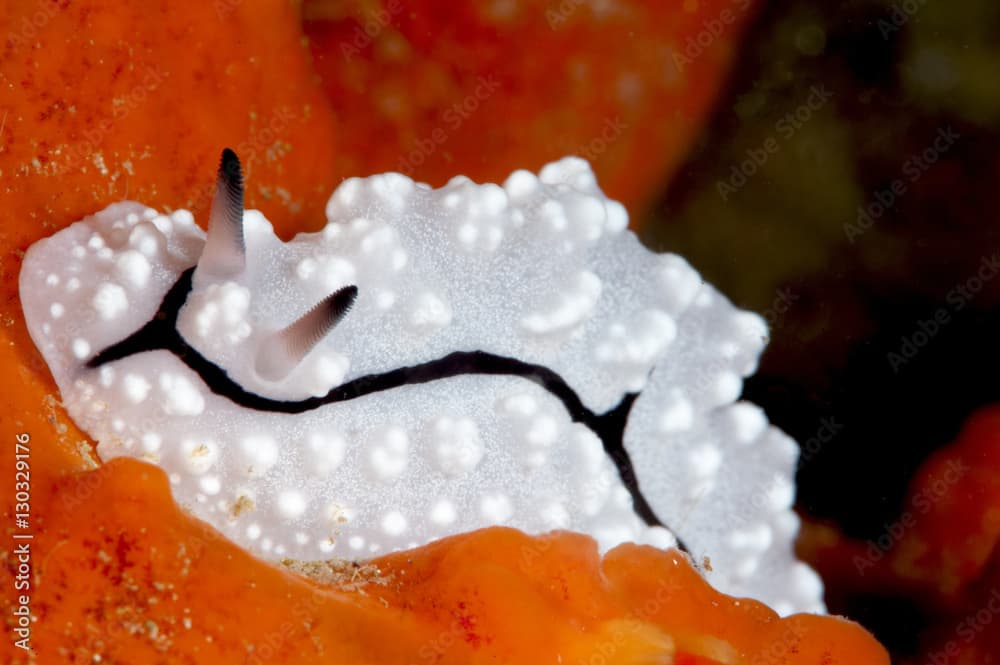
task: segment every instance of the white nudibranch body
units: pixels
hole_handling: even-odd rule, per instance
[[[781,613],[823,611],[821,582],[792,552],[799,521],[791,510],[797,447],[753,405],[736,401],[767,340],[761,317],[735,308],[680,256],[649,252],[628,229],[625,208],[602,194],[586,161],[569,158],[545,166],[538,175],[518,170],[501,186],[456,178],[438,190],[393,173],[346,180],[328,200],[326,227],[282,243],[259,211],[237,212],[231,235],[213,244],[212,265],[198,265],[207,237],[186,210],[165,215],[134,202],[118,203],[33,245],[25,257],[19,286],[28,329],[51,369],[71,417],[96,440],[103,460],[127,454],[162,466],[179,503],[258,556],[298,558],[365,557],[498,523],[537,533],[563,528],[589,533],[606,549],[626,540],[671,547],[678,537],[696,561],[711,560],[710,582],[724,592],[761,599]],[[311,402],[297,413],[247,406],[170,348],[134,349],[108,359],[98,355],[146,327],[187,274],[191,280],[175,318],[178,337],[245,394],[268,405]]]

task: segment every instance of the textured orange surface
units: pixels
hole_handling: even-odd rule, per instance
[[[324,96],[316,85],[308,51],[302,45],[297,6],[293,3],[226,0],[221,3],[184,1],[120,2],[4,2],[0,8],[0,35],[6,35],[0,74],[5,101],[0,136],[5,246],[32,240],[115,201],[130,198],[158,208],[190,208],[197,214],[207,209],[218,155],[224,145],[239,152],[248,176],[247,204],[280,221],[315,219],[313,227],[326,222],[321,212],[334,180],[331,155],[338,151],[333,119]]]
[[[247,170],[247,206],[261,208],[282,235],[320,225],[325,199],[341,175],[386,167],[382,118],[336,103],[346,117],[336,118],[325,94],[338,91],[327,62],[322,89],[301,34],[298,3],[242,0],[102,3],[43,0],[0,5],[0,35],[6,35],[0,62],[0,85],[7,100],[0,123],[0,186],[5,204],[0,219],[0,455],[0,583],[5,627],[16,628],[17,595],[29,595],[35,663],[295,663],[568,662],[785,663],[885,663],[885,654],[861,629],[835,618],[798,617],[782,621],[758,603],[733,601],[714,592],[676,554],[637,547],[621,547],[600,561],[589,539],[566,534],[534,539],[501,528],[455,538],[376,562],[379,584],[361,577],[331,588],[247,555],[174,505],[161,470],[129,459],[100,465],[88,440],[66,417],[48,373],[27,335],[16,292],[21,253],[30,243],[116,200],[131,198],[162,209],[187,207],[204,220],[220,146],[237,149]],[[488,136],[490,143],[456,152],[429,174],[536,166],[549,157],[549,129],[570,128],[564,135],[591,139],[593,120],[628,108],[599,102],[607,90],[570,95],[564,78],[530,67],[520,83],[505,71],[506,104],[475,119],[479,127],[504,126],[534,94],[548,101],[523,113],[537,119],[529,133],[495,134],[456,134],[453,145]],[[674,88],[681,115],[677,129],[662,133],[662,90],[629,118],[635,129],[600,160],[619,195],[639,200],[676,158],[714,83],[692,77],[694,88]],[[449,32],[448,16],[431,11],[405,18],[418,53],[413,70],[426,71],[431,60],[450,57],[467,62],[461,41],[482,38],[465,17]],[[599,39],[589,46],[599,57],[555,51],[592,68],[628,99],[638,88],[611,70],[629,63]],[[14,524],[15,455],[19,450],[31,482],[27,528]],[[699,58],[703,73],[716,72],[728,49],[728,33]],[[0,642],[0,662],[29,662],[8,631]],[[646,41],[652,17],[633,8],[634,29]],[[634,189],[616,169],[646,164]],[[661,25],[699,30],[697,12]],[[603,34],[585,21],[574,39]],[[627,70],[640,78],[657,70],[654,64]],[[511,164],[482,158],[498,148]],[[349,144],[338,139],[340,125],[352,127]],[[431,48],[425,31],[433,27],[441,36]],[[640,96],[663,87],[639,82]],[[387,81],[400,79],[396,67],[383,69]],[[426,100],[426,106],[445,102],[447,93]],[[594,110],[589,120],[578,120],[582,107]],[[416,116],[409,135],[424,131]],[[568,2],[579,18],[590,11]],[[500,62],[482,58],[481,71]],[[626,29],[620,19],[609,38]]]
[[[877,539],[867,542],[850,541],[827,527],[812,526],[807,530],[802,554],[815,565],[833,591],[840,596],[864,594],[907,598],[924,610],[932,627],[922,639],[922,655],[911,662],[932,662],[938,665],[986,662],[1000,652],[1000,562],[1000,406],[982,409],[970,417],[954,443],[932,455],[916,473],[899,517]]]
[[[279,2],[234,2],[222,17],[211,2],[83,2],[8,2],[0,4],[0,35],[6,35],[0,70],[0,192],[0,318],[6,332],[14,337],[21,362],[46,375],[24,333],[16,291],[21,254],[31,243],[118,200],[132,199],[160,209],[190,208],[203,221],[210,203],[219,152],[226,144],[239,151],[248,177],[247,206],[262,209],[286,237],[293,228],[317,227],[325,223],[323,207],[335,180],[331,155],[337,150],[332,112],[314,80],[309,55],[302,44],[296,5]]]
[[[583,155],[593,163],[602,188],[636,213],[658,193],[695,138],[733,57],[736,41],[758,4],[749,0],[621,0],[612,3],[554,0],[448,2],[389,0],[311,0],[305,4],[306,29],[318,69],[334,107],[351,125],[342,137],[346,172],[355,176],[394,169],[439,186],[459,172],[479,181],[500,181],[516,168],[535,169],[567,154]]]
[[[287,663],[579,663],[599,655],[606,663],[804,663],[848,664],[889,662],[880,647],[858,626],[832,617],[797,616],[782,620],[758,602],[731,599],[711,590],[680,554],[641,546],[621,546],[601,560],[591,538],[566,533],[534,538],[503,527],[479,531],[373,561],[379,572],[346,573],[340,585],[323,586],[255,559],[180,511],[172,501],[164,473],[155,467],[129,459],[116,459],[94,471],[65,477],[50,489],[38,487],[33,602],[37,618],[33,638],[38,663],[98,662]]]

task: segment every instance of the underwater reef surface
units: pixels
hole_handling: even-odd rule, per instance
[[[327,194],[341,177],[399,167],[399,154],[379,151],[387,127],[415,166],[414,177],[430,180],[476,169],[534,167],[569,150],[590,158],[602,179],[623,178],[611,193],[643,207],[671,171],[678,174],[663,206],[668,222],[649,216],[647,239],[686,255],[740,304],[764,312],[775,332],[760,374],[744,392],[808,448],[800,476],[800,504],[817,522],[802,545],[827,577],[831,608],[860,620],[911,662],[993,656],[998,648],[988,640],[995,564],[970,565],[976,583],[960,583],[952,600],[890,577],[880,586],[873,568],[860,575],[850,558],[875,543],[904,516],[911,477],[930,452],[949,442],[974,407],[999,400],[994,352],[999,281],[988,280],[947,298],[975,276],[989,248],[998,246],[994,189],[998,175],[995,86],[985,84],[995,61],[996,7],[984,0],[943,8],[922,2],[914,15],[888,1],[823,6],[802,2],[762,2],[749,41],[738,47],[735,38],[754,11],[723,21],[726,2],[667,2],[659,22],[639,20],[619,34],[657,32],[687,53],[672,69],[699,67],[697,104],[675,122],[661,106],[649,112],[596,103],[608,89],[642,107],[639,82],[662,72],[656,59],[642,58],[626,78],[612,68],[548,66],[535,80],[558,93],[532,107],[538,91],[525,88],[519,106],[502,104],[503,116],[489,111],[508,91],[480,100],[494,82],[462,43],[480,25],[476,52],[511,52],[491,26],[501,15],[468,12],[461,31],[435,41],[421,11],[398,12],[391,2],[286,4],[227,0],[211,3],[159,3],[15,2],[0,7],[4,51],[0,59],[0,81],[10,98],[0,121],[0,171],[6,204],[1,230],[0,353],[9,390],[0,397],[0,428],[6,452],[21,432],[32,432],[33,490],[44,508],[56,483],[103,476],[62,477],[95,466],[91,443],[70,423],[56,400],[54,386],[25,332],[15,291],[21,252],[34,240],[127,195],[163,208],[207,210],[212,161],[224,143],[254,151],[249,169],[262,186],[248,191],[248,204],[266,211],[282,235],[318,226]],[[554,28],[533,33],[540,54],[547,39],[568,27],[587,39],[566,40],[558,64],[628,51],[627,42],[602,43],[597,16],[579,2],[534,6],[534,18]],[[159,631],[94,601],[118,569],[102,560],[97,577],[86,577],[87,648],[103,648],[111,637]],[[567,107],[555,120],[512,124],[533,165],[489,159],[504,146],[505,136],[493,134],[487,149],[476,142],[522,108],[533,118]],[[366,95],[380,80],[366,68],[404,62],[416,52],[449,64],[407,86],[403,63],[383,95]],[[739,64],[707,133],[698,132],[733,54]],[[58,521],[37,514],[39,530],[58,524],[59,536],[99,533],[95,520]],[[931,169],[923,155],[949,126],[960,138],[938,152]],[[944,305],[950,321],[930,338],[921,328]],[[141,501],[135,478],[105,505]],[[879,214],[876,205],[905,176],[906,192]],[[715,18],[726,27],[699,49],[698,40]],[[13,477],[13,457],[3,456],[1,488]],[[348,77],[323,50],[341,48]],[[18,572],[14,553],[2,548],[6,574]],[[621,108],[637,120],[626,129],[611,114]],[[670,107],[683,106],[689,93],[680,85]],[[395,114],[425,93],[432,102]],[[732,172],[750,158],[745,184]],[[695,157],[681,164],[679,155],[693,143]],[[451,15],[441,11],[432,25],[448,26]],[[246,644],[234,638],[232,649],[246,658]],[[859,540],[843,543],[838,523]],[[6,490],[0,502],[8,516],[13,505]],[[302,15],[312,42],[302,43]],[[991,543],[988,528],[974,551]],[[407,51],[403,32],[421,48]],[[995,443],[979,454],[995,460]],[[608,82],[587,86],[597,72]],[[575,72],[577,97],[568,82]]]
[[[832,617],[797,615],[782,619],[758,602],[725,597],[708,586],[683,555],[646,546],[623,545],[601,558],[592,539],[564,532],[535,537],[498,527],[445,539],[423,547],[357,564],[345,561],[263,563],[175,506],[165,474],[154,466],[120,457],[93,471],[66,476],[42,494],[37,507],[47,519],[33,546],[45,560],[34,595],[36,660],[45,663],[92,661],[96,654],[105,662],[286,663],[531,663],[586,662],[597,657],[608,663],[665,662],[736,665],[757,662],[855,664],[888,664],[884,650],[856,624]],[[86,537],[74,537],[82,523],[92,529]],[[13,656],[10,641],[4,639],[0,653]]]
[[[7,521],[6,536],[33,536],[3,552],[5,622],[43,662],[86,660],[141,662],[182,655],[194,662],[301,661],[326,657],[324,639],[348,662],[410,662],[414,653],[441,662],[506,659],[531,663],[565,654],[630,662],[638,656],[704,662],[740,662],[745,654],[811,655],[814,648],[841,662],[884,662],[884,652],[855,625],[833,618],[797,617],[783,620],[755,602],[719,599],[676,554],[625,548],[606,559],[599,573],[592,541],[564,535],[530,540],[502,529],[465,538],[490,544],[468,550],[460,538],[379,565],[385,568],[427,565],[414,587],[398,586],[397,606],[357,585],[371,570],[320,579],[327,588],[337,578],[340,590],[320,594],[296,575],[323,572],[309,562],[288,562],[285,571],[263,563],[226,542],[171,503],[163,474],[142,463],[100,463],[89,440],[66,418],[51,381],[27,337],[14,291],[22,253],[31,242],[116,199],[140,199],[166,209],[189,208],[201,217],[211,199],[209,168],[220,145],[231,144],[247,156],[247,204],[267,212],[280,235],[317,227],[326,195],[339,178],[365,170],[364,154],[386,141],[384,117],[372,106],[336,113],[313,69],[323,47],[306,48],[299,23],[305,10],[312,29],[331,20],[319,4],[304,8],[294,3],[24,3],[6,3],[0,16],[6,37],[0,75],[7,90],[18,91],[0,123],[0,166],[7,205],[0,233],[3,255],[2,354],[11,389],[1,397],[0,428],[5,444],[4,488],[17,470],[30,476],[26,527]],[[600,39],[648,31],[683,42],[705,32],[696,4],[651,22],[637,2],[624,16],[605,17],[571,6],[545,19],[549,37],[566,25],[577,57],[564,50],[543,76],[557,95],[538,104],[535,81],[508,74],[499,90],[518,102],[485,113],[493,79],[468,73],[473,60],[458,52],[444,71],[459,81],[440,96],[460,106],[439,122],[456,134],[451,144],[472,149],[436,151],[447,165],[413,175],[430,179],[487,165],[505,172],[524,163],[577,151],[606,171],[620,195],[637,205],[650,197],[694,135],[731,54],[732,40],[749,13],[727,14],[724,31],[713,36],[685,77],[671,51],[641,52],[627,72],[595,66],[615,93],[613,104],[595,107],[586,86],[568,84],[615,50]],[[368,42],[357,47],[379,58],[404,30],[372,28],[372,5],[346,21],[365,26]],[[637,573],[667,580],[664,568],[680,570],[676,595],[646,598],[650,586],[640,576],[637,595],[626,590]],[[422,119],[396,129],[418,151],[443,137]],[[577,128],[538,152],[538,137],[572,123]],[[566,642],[554,642],[548,629],[533,642],[526,636],[565,620]],[[668,126],[651,123],[668,98],[679,112]],[[3,492],[4,515],[20,512],[18,493]],[[27,657],[12,640],[2,644],[8,661]],[[564,565],[578,572],[585,592],[575,595]],[[489,584],[504,567],[513,570],[499,590]],[[518,138],[484,130],[492,126],[516,129]],[[501,560],[480,569],[484,549]],[[472,38],[469,16],[455,39]],[[535,588],[545,592],[535,611],[529,601]],[[367,104],[392,98],[360,91]],[[536,24],[544,19],[536,10],[521,19]],[[539,566],[520,567],[540,551]],[[615,600],[595,614],[602,595]],[[713,622],[673,619],[672,612]],[[464,118],[481,101],[484,113]],[[446,568],[436,561],[454,549]],[[526,122],[508,123],[515,112]],[[602,580],[622,580],[604,589]]]

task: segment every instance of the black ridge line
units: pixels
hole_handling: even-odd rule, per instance
[[[165,296],[154,318],[133,334],[99,353],[85,364],[91,369],[138,353],[163,349],[172,353],[199,375],[211,391],[247,408],[278,413],[297,414],[324,406],[407,385],[424,383],[464,375],[513,375],[532,381],[559,399],[573,420],[582,423],[596,434],[618,470],[620,478],[631,495],[635,512],[649,526],[664,526],[640,490],[632,461],[623,444],[624,432],[630,411],[639,393],[628,393],[616,407],[604,414],[596,414],[585,406],[572,388],[554,371],[546,367],[480,351],[457,351],[435,360],[382,373],[362,376],[334,388],[325,395],[296,401],[275,400],[248,391],[231,379],[222,368],[208,360],[183,339],[176,327],[177,316],[192,287],[193,267],[184,272]],[[678,536],[678,547],[685,552],[690,552]]]

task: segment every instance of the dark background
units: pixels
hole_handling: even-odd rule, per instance
[[[736,304],[765,313],[772,327],[772,339],[758,373],[745,383],[744,397],[763,406],[774,423],[807,447],[798,471],[798,507],[806,520],[837,525],[848,537],[874,541],[899,517],[910,477],[929,453],[949,443],[975,408],[1000,401],[1000,279],[994,258],[1000,259],[1000,4],[993,0],[819,3],[800,0],[776,0],[765,4],[739,49],[738,62],[707,130],[657,207],[643,235],[650,247],[681,253]],[[913,656],[929,612],[905,597],[856,593],[830,600],[831,610],[863,622],[898,657]]]

